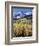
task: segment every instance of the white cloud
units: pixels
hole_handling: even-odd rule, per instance
[[[23,14],[30,15],[31,15],[31,12],[27,12]]]
[[[17,16],[17,19],[21,17],[19,16]]]

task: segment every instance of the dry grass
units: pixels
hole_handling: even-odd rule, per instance
[[[24,35],[22,36],[28,36],[30,32],[31,35],[32,33],[32,24],[26,24],[28,23],[25,24],[21,23],[17,24],[19,23],[14,23],[13,26],[14,35],[16,36],[20,35],[20,36]]]

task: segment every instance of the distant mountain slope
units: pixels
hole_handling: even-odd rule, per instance
[[[13,19],[25,18],[32,18],[32,13],[30,12],[25,13],[21,12],[16,13],[13,17]]]

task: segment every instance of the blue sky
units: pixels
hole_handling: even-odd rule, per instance
[[[12,12],[13,16],[16,16],[14,15],[22,12],[28,14],[30,14],[28,13],[32,14],[32,9],[34,8],[26,7],[12,7]]]

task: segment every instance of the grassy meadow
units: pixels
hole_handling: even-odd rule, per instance
[[[13,20],[13,37],[21,37],[32,36],[32,19],[28,18],[29,19],[25,18],[19,18],[21,19]]]

